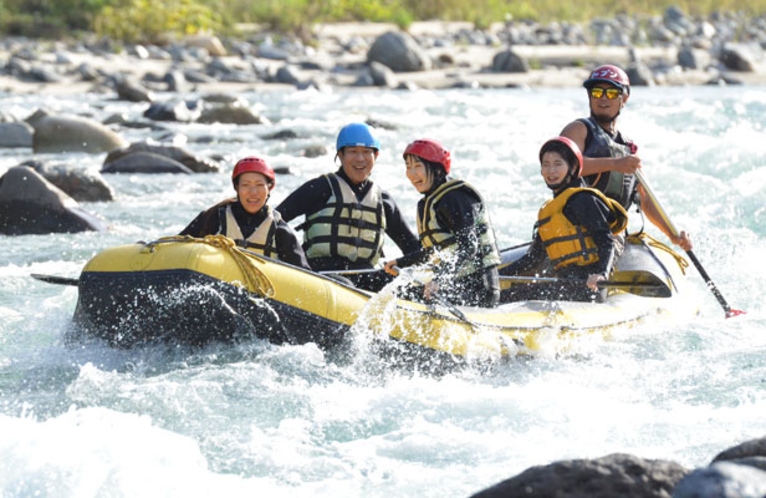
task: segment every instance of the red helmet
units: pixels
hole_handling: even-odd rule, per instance
[[[599,82],[610,84],[624,91],[629,94],[630,90],[630,84],[629,79],[625,71],[614,65],[603,65],[594,69],[591,73],[588,79],[584,81],[583,86],[589,89]]]
[[[451,164],[451,155],[449,150],[444,147],[437,141],[430,139],[420,139],[412,142],[407,146],[403,154],[405,158],[409,154],[417,156],[428,161],[440,164],[444,169],[446,174],[450,174]]]
[[[232,173],[232,182],[236,185],[236,179],[242,174],[248,172],[253,172],[262,174],[269,180],[270,190],[273,189],[276,183],[274,170],[266,163],[264,159],[254,156],[249,156],[238,161],[235,166]]]
[[[572,169],[572,160],[577,163],[573,167],[577,170],[572,172],[574,177],[578,177],[582,174],[583,159],[582,154],[578,146],[574,141],[567,137],[561,136],[557,136],[546,141],[541,148],[539,154],[540,163],[544,153],[551,151],[557,152],[565,158]]]

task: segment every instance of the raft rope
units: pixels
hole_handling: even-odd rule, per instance
[[[653,248],[662,250],[670,254],[676,261],[681,271],[684,276],[690,263],[682,256],[676,252],[670,247],[645,232],[638,232],[640,233],[630,235],[641,240],[648,245]]]
[[[170,243],[204,243],[227,252],[236,263],[245,279],[245,287],[263,297],[273,297],[275,292],[273,284],[266,275],[256,267],[256,263],[266,263],[266,260],[261,258],[256,254],[250,251],[246,251],[237,246],[234,240],[223,235],[218,234],[214,235],[207,235],[203,238],[197,238],[186,235],[168,236],[145,244],[152,253],[156,245]]]

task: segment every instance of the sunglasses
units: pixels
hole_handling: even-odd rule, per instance
[[[599,99],[606,95],[607,100],[612,100],[616,99],[622,95],[622,90],[615,88],[604,88],[594,87],[589,90],[590,96],[595,99]]]

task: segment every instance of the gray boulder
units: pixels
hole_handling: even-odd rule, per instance
[[[757,439],[749,440],[738,445],[723,451],[714,457],[712,463],[723,461],[739,460],[744,458],[753,457],[766,457],[766,437]]]
[[[719,462],[705,468],[697,469],[682,479],[675,488],[672,498],[763,498],[766,494],[766,472],[751,466],[727,462]]]
[[[197,121],[200,123],[217,123],[247,125],[252,124],[262,124],[269,121],[258,115],[248,106],[239,104],[235,102],[230,104],[210,105],[206,106],[202,111]]]
[[[692,47],[686,46],[680,48],[677,55],[678,65],[685,69],[702,70],[711,64],[712,60],[708,51],[694,48]]]
[[[151,102],[155,101],[155,97],[152,92],[141,84],[129,78],[117,77],[114,82],[118,99],[131,102]]]
[[[378,62],[388,67],[395,72],[411,72],[431,70],[433,66],[433,62],[430,57],[418,44],[414,38],[403,32],[390,31],[378,37],[370,48],[367,54],[367,63]]]
[[[33,145],[33,140],[34,128],[26,122],[0,122],[0,147],[9,148],[31,148]]]
[[[35,153],[51,153],[74,152],[101,153],[124,147],[127,143],[125,139],[104,125],[91,119],[72,115],[52,115],[43,110],[39,110],[26,119],[26,122],[34,128],[33,149]]]
[[[82,170],[76,170],[63,165],[48,165],[38,161],[34,160],[25,162],[22,166],[29,166],[51,183],[79,202],[98,202],[114,200],[114,191],[100,174],[92,169]]]
[[[181,100],[174,100],[165,102],[153,102],[143,114],[144,117],[157,121],[193,122],[199,117],[200,113],[198,102],[194,101],[192,102]]]
[[[8,235],[43,234],[58,233],[73,233],[87,231],[106,231],[106,225],[96,217],[80,209],[75,200],[27,166],[19,166],[9,169],[0,179],[0,233]]]
[[[528,61],[523,57],[519,55],[511,49],[507,49],[498,53],[493,57],[491,69],[493,72],[512,73],[526,73],[530,71],[530,67]]]
[[[168,157],[150,152],[144,151],[135,151],[128,154],[122,155],[111,161],[105,162],[101,171],[103,173],[161,173],[190,174],[194,172],[181,163]]]
[[[670,498],[675,486],[689,471],[675,462],[659,460],[648,460],[626,454],[612,454],[596,459],[567,460],[555,462],[549,465],[532,467],[518,475],[473,495],[472,498],[514,498],[518,497],[537,498],[615,498]]]
[[[722,50],[719,59],[726,69],[743,72],[754,72],[757,64],[758,57],[761,52],[759,48],[745,44],[727,43]]]
[[[388,67],[373,60],[369,65],[369,74],[372,80],[372,84],[375,86],[390,88],[395,88],[399,83],[397,77],[393,71]]]
[[[219,172],[221,169],[221,164],[213,160],[196,156],[186,149],[176,146],[149,143],[147,142],[136,142],[127,147],[110,152],[106,157],[104,161],[104,167],[109,164],[114,162],[120,158],[138,152],[147,152],[169,158],[180,163],[193,172],[198,173],[204,173]]]

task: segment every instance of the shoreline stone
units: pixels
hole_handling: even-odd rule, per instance
[[[766,85],[766,58],[759,43],[733,41],[725,29],[735,30],[723,18],[717,27],[706,21],[692,21],[669,8],[679,20],[655,21],[650,39],[641,44],[632,44],[630,38],[647,38],[634,22],[623,20],[591,22],[593,34],[587,37],[582,28],[564,24],[532,26],[522,23],[499,23],[481,32],[466,22],[417,22],[404,33],[393,24],[360,22],[316,25],[310,45],[279,34],[243,27],[239,38],[222,41],[216,36],[193,36],[164,47],[133,45],[122,48],[107,39],[71,43],[9,38],[0,39],[0,92],[61,94],[112,93],[129,81],[133,91],[151,95],[168,91],[210,93],[283,90],[328,87],[360,88],[371,87],[412,89],[550,87],[578,87],[593,67],[607,62],[635,69],[635,84],[679,86],[714,84]],[[503,52],[521,61],[520,69],[498,68],[496,58]],[[417,70],[394,70],[408,67],[406,59],[421,58]],[[387,56],[384,64],[373,64],[377,52]],[[401,51],[397,61],[390,58],[392,47]],[[588,38],[598,38],[598,43],[589,42]]]

